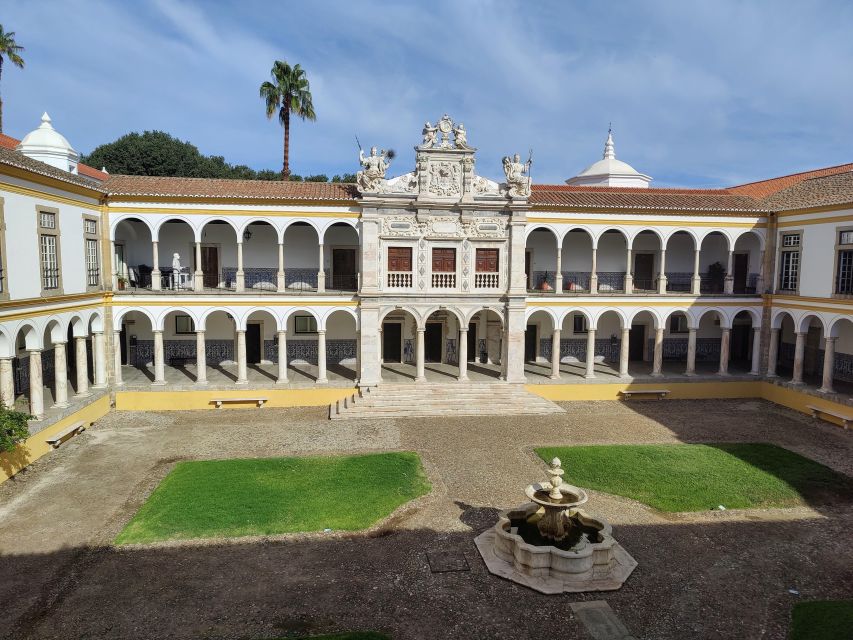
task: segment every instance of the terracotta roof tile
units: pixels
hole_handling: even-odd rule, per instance
[[[108,174],[87,165],[80,163],[78,165],[78,173],[87,177],[102,181],[108,177]],[[0,148],[4,148],[14,150],[20,142],[19,140],[7,135],[0,133]]]
[[[726,189],[633,188],[617,187],[597,187],[574,185],[534,185],[531,200],[532,205],[574,208],[580,209],[633,210],[707,211],[730,212],[753,212],[760,213],[764,211],[759,201],[749,196],[732,193]]]
[[[802,180],[785,189],[774,194],[762,201],[763,206],[774,211],[781,211],[850,204],[853,209],[853,169],[845,172]]]
[[[730,192],[742,194],[761,199],[772,195],[808,179],[838,174],[853,170],[853,163],[846,164],[812,170],[775,178],[749,183],[727,188]]]
[[[0,147],[10,149],[14,149],[18,145],[20,141],[14,138],[1,133],[0,134]]]
[[[70,173],[33,159],[26,156],[21,153],[5,147],[0,146],[0,164],[4,164],[45,176],[57,179],[61,181],[85,187],[101,193],[103,193],[102,184],[90,178]]]

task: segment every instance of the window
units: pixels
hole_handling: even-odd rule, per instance
[[[845,230],[839,232],[837,251],[835,293],[841,295],[853,295],[853,230]]]
[[[58,210],[40,209],[36,211],[39,228],[39,261],[41,273],[42,292],[61,293],[60,266],[59,225]]]
[[[574,315],[573,318],[573,334],[588,334],[588,326],[586,317],[582,315]]]
[[[456,250],[453,248],[433,248],[432,253],[432,271],[435,273],[455,273],[456,269]]]
[[[95,288],[99,287],[101,282],[100,273],[100,243],[97,234],[98,222],[96,218],[84,217],[83,220],[84,242],[84,252],[86,271],[86,285],[90,288]]]
[[[498,258],[499,256],[498,249],[486,249],[478,248],[476,251],[476,259],[475,268],[477,273],[494,273],[498,272]]]
[[[191,334],[195,333],[194,321],[189,315],[175,315],[175,334],[180,335]]]
[[[679,333],[688,333],[689,331],[686,316],[682,315],[673,315],[670,319],[670,333],[674,334]]]
[[[56,214],[49,212],[40,212],[40,227],[47,229],[56,229]]]
[[[97,221],[93,219],[88,219],[84,219],[84,234],[97,235]]]
[[[388,247],[388,272],[412,272],[412,247]]]
[[[794,292],[798,290],[800,263],[800,251],[801,237],[799,233],[782,234],[781,250],[780,253],[779,288],[782,291],[789,291]]]
[[[317,333],[317,328],[316,319],[312,316],[297,316],[294,318],[295,334],[313,334]]]

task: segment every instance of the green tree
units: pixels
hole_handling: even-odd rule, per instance
[[[7,58],[14,65],[20,68],[24,68],[24,61],[19,52],[24,52],[24,47],[17,44],[15,40],[15,32],[5,32],[1,23],[0,25],[0,76],[2,76],[2,70],[4,59]],[[2,123],[2,109],[3,105],[2,98],[0,98],[0,134],[3,130]]]
[[[33,417],[23,412],[10,410],[0,406],[0,451],[7,452],[12,452],[20,442],[24,441],[29,435],[27,421]]]
[[[305,120],[315,121],[316,119],[308,80],[304,71],[298,63],[292,67],[285,61],[275,61],[271,71],[272,82],[264,81],[260,87],[259,94],[264,101],[268,120],[278,111],[278,119],[284,130],[282,179],[286,180],[290,178],[289,155],[290,119],[291,113]]]
[[[331,180],[332,183],[356,183],[356,175],[353,173],[345,173],[341,175],[334,175]]]

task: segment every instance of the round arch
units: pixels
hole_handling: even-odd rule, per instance
[[[200,241],[200,229],[196,229],[192,219],[188,217],[180,215],[168,215],[157,222],[153,228],[152,233],[152,241],[156,241],[159,242],[159,236],[165,224],[178,222],[188,225],[194,238],[198,241]]]
[[[493,313],[498,319],[502,328],[504,325],[504,307],[488,306],[483,306],[483,307],[472,310],[466,314],[465,319],[466,324],[470,324],[474,319],[478,317],[480,313],[484,311]]]
[[[218,222],[226,224],[234,233],[235,240],[238,242],[242,242],[242,237],[239,233],[238,226],[227,217],[221,216],[211,216],[200,221],[194,229],[195,237],[195,242],[201,242],[204,231],[209,224]]]
[[[456,307],[443,305],[434,305],[423,312],[418,319],[417,329],[426,329],[426,323],[432,315],[438,312],[447,312],[453,315],[460,327],[463,323],[464,316]]]
[[[282,321],[281,316],[276,315],[269,307],[253,307],[246,310],[239,316],[238,320],[235,315],[235,325],[238,330],[247,330],[247,325],[249,321],[254,314],[264,314],[273,320],[277,331],[285,330],[286,323]]]
[[[679,234],[684,234],[692,238],[694,251],[702,245],[699,237],[692,229],[686,228],[681,228],[679,229],[675,229],[665,235],[664,244],[662,245],[667,251],[670,241]]]
[[[806,313],[800,317],[795,326],[797,327],[799,332],[807,332],[811,324],[811,319],[813,318],[817,320],[822,331],[826,334],[826,324],[822,315],[814,313]]]
[[[188,308],[182,307],[170,307],[157,316],[156,323],[152,325],[152,330],[156,330],[165,331],[167,318],[174,313],[179,313],[190,316],[197,330],[204,330],[204,320],[200,321],[197,313]],[[208,312],[205,316],[205,318],[212,312]]]
[[[707,239],[714,236],[719,236],[723,238],[725,242],[725,249],[727,252],[732,250],[734,245],[731,237],[727,231],[723,229],[711,229],[701,235],[699,243],[700,251],[704,248],[703,246]]]
[[[761,251],[765,251],[765,239],[764,235],[755,229],[747,229],[737,234],[737,235],[732,238],[732,242],[731,246],[736,247],[737,243],[743,238],[750,235],[754,236],[757,240]]]
[[[703,318],[710,314],[716,314],[720,322],[720,328],[731,328],[731,320],[721,308],[714,307],[699,310],[698,315],[694,315],[695,319],[695,327],[698,328]]]
[[[786,310],[782,309],[776,311],[773,315],[771,319],[771,329],[781,329],[783,321],[786,316],[790,319],[793,326],[796,327],[796,322],[792,313]]]
[[[289,229],[295,225],[302,223],[312,228],[317,235],[318,239],[322,236],[323,231],[319,225],[311,218],[305,218],[300,217],[288,219],[282,228],[282,237],[283,239]]]
[[[846,323],[850,324],[853,330],[853,320],[849,317],[839,316],[834,318],[829,326],[829,331],[825,334],[829,337],[836,338],[840,337],[840,328]]]
[[[45,325],[44,332],[44,343],[46,348],[50,346],[54,343],[67,341],[68,326],[67,322],[64,322],[59,318],[54,317],[49,319]]]
[[[537,223],[528,226],[525,230],[525,244],[532,234],[537,231],[549,231],[554,237],[556,242],[560,244],[562,239],[560,234],[556,227],[549,224]]]
[[[595,327],[593,323],[594,321],[592,315],[587,311],[581,308],[569,308],[557,316],[558,325],[561,329],[566,319],[576,313],[582,315],[586,320],[588,324],[588,327],[594,329]]]
[[[630,237],[630,243],[629,248],[633,249],[635,241],[644,233],[650,233],[657,237],[659,248],[663,248],[665,245],[664,237],[658,229],[651,227],[644,227],[635,231]]]
[[[136,312],[145,317],[149,320],[152,330],[156,330],[157,323],[153,314],[146,307],[128,307],[116,312],[114,311],[113,319],[114,331],[121,331],[122,322],[129,313]],[[78,336],[75,329],[75,337],[83,337],[79,335]]]
[[[334,307],[330,309],[322,315],[320,322],[318,327],[325,330],[329,319],[337,313],[344,313],[350,316],[355,323],[356,332],[358,331],[360,324],[360,319],[358,314],[354,308],[341,306],[342,307]]]
[[[526,309],[525,318],[525,322],[529,322],[533,316],[539,313],[543,313],[548,316],[553,326],[556,328],[558,320],[557,315],[551,308],[545,307],[530,307]]]
[[[283,232],[283,227],[281,227],[276,219],[262,216],[254,216],[240,221],[237,226],[237,233],[239,238],[243,238],[245,232],[249,227],[251,225],[265,224],[270,226],[275,231],[278,243],[282,242]]]
[[[110,220],[110,241],[116,241],[115,235],[118,228],[122,223],[140,222],[148,231],[152,239],[156,238],[154,228],[147,219],[139,217],[135,214],[119,214]]]
[[[653,309],[649,308],[639,308],[629,314],[627,326],[631,326],[639,315],[645,312],[649,314],[653,321],[653,329],[659,329],[663,327],[663,322],[659,313]]]
[[[35,324],[28,322],[23,322],[16,327],[14,344],[16,351],[19,338],[23,335],[25,349],[29,351],[32,350],[40,350],[44,348],[43,339],[43,332],[40,332]]]
[[[615,314],[619,321],[620,329],[628,328],[629,327],[627,318],[624,312],[620,309],[613,307],[609,307],[600,310],[595,316],[594,320],[596,328],[597,327],[602,317],[609,313]]]

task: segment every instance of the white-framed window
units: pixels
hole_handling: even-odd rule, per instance
[[[841,230],[838,235],[838,241],[836,263],[836,270],[835,293],[846,296],[853,295],[853,230]]]
[[[588,325],[586,317],[582,315],[573,315],[573,334],[588,334]]]
[[[45,290],[53,290],[59,288],[58,252],[57,254],[57,236],[48,234],[42,234],[40,239],[42,277],[42,288]]]
[[[195,334],[194,320],[188,315],[175,315],[175,335]]]
[[[784,291],[797,291],[798,289],[800,270],[800,255],[801,237],[800,233],[787,233],[782,235],[780,257],[779,280],[779,290]]]
[[[56,229],[56,214],[51,212],[44,212],[43,210],[40,214],[40,227],[47,229]]]
[[[97,234],[97,220],[86,218],[88,219],[84,219],[84,233],[93,235]]]
[[[679,333],[688,333],[689,331],[687,320],[686,316],[677,314],[670,317],[670,333],[674,334]]]
[[[85,239],[85,254],[87,274],[87,286],[93,287],[97,287],[100,283],[99,252],[99,244],[97,240],[93,239]]]
[[[302,316],[294,316],[294,326],[296,334],[317,334],[317,325],[316,320],[313,316],[306,315]]]

